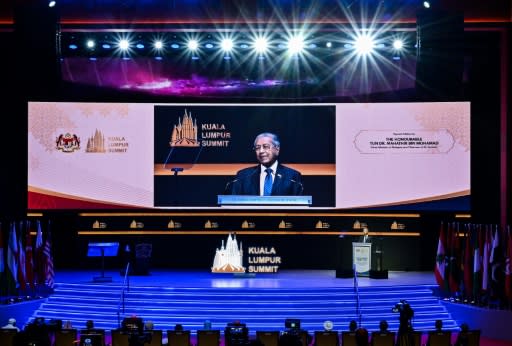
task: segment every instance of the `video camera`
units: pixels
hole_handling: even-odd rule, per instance
[[[138,317],[128,317],[124,318],[122,322],[121,333],[128,336],[129,346],[143,346],[144,344],[151,343],[152,338],[152,334],[144,331],[144,326],[142,318]]]
[[[228,323],[225,329],[225,337],[226,345],[231,346],[235,346],[248,345],[249,341],[248,336],[248,329],[245,323],[235,322],[231,322],[233,323]]]

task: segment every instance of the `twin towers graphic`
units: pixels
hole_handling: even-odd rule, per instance
[[[185,109],[184,114],[182,118],[178,118],[178,124],[174,126],[169,143],[171,147],[199,147],[200,143],[198,140],[198,132],[197,119],[193,119],[191,113]]]
[[[243,256],[242,243],[238,244],[236,240],[236,236],[233,234],[229,234],[225,246],[224,245],[224,239],[222,242],[221,249],[217,248],[214,259],[212,269],[212,273],[245,273],[245,267],[243,267]]]

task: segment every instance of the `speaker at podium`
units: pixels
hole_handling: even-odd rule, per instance
[[[351,278],[355,275],[377,279],[388,279],[388,271],[383,269],[383,238],[371,237],[367,232],[360,237],[340,236],[337,241],[337,245],[336,278]]]

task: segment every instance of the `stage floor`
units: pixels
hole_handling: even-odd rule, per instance
[[[277,273],[267,274],[258,273],[253,276],[237,276],[233,274],[215,274],[207,271],[195,270],[155,270],[151,271],[149,275],[141,276],[130,276],[130,285],[135,286],[199,287],[224,288],[228,287],[267,288],[322,287],[354,287],[354,278],[335,278],[335,270],[282,270]],[[389,279],[371,279],[367,277],[358,277],[358,287],[416,285],[436,285],[435,278],[433,272],[409,272],[389,271]],[[59,270],[56,274],[55,283],[92,283],[94,277],[101,276],[101,271],[81,270]],[[104,276],[112,278],[112,284],[120,286],[123,282],[124,278],[119,271],[105,271]]]

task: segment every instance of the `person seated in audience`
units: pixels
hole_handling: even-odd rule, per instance
[[[442,332],[443,322],[443,321],[439,319],[435,321],[435,331],[438,332]]]
[[[379,327],[379,332],[383,333],[387,333],[388,332],[388,328],[389,326],[387,321],[386,320],[382,320],[381,322],[380,320]]]
[[[355,332],[355,337],[356,345],[359,346],[368,346],[369,344],[368,337],[368,333],[367,329],[363,328],[358,328]]]
[[[149,320],[145,322],[144,326],[144,330],[149,331],[155,330],[154,329],[154,325],[153,321]]]
[[[454,344],[454,346],[468,346],[469,344],[469,339],[468,334],[469,328],[468,324],[464,323],[460,326],[460,331],[457,336],[457,338]]]
[[[355,332],[357,329],[357,322],[355,320],[351,320],[349,324],[349,331],[351,332]]]
[[[2,327],[2,329],[15,329],[18,333],[20,330],[16,325],[16,319],[12,318],[9,318],[7,324]]]

